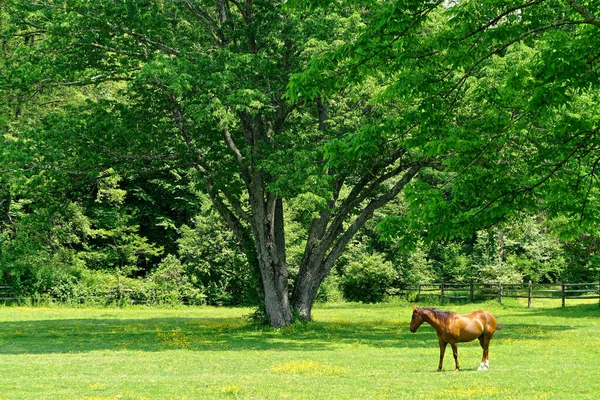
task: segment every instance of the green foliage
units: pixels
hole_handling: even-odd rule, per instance
[[[338,303],[343,302],[345,298],[343,293],[341,289],[341,277],[336,274],[329,274],[324,280],[320,286],[315,301],[322,303]],[[363,299],[358,301],[364,301]]]
[[[179,304],[183,302],[187,304],[195,305],[204,304],[208,295],[193,285],[191,280],[180,261],[175,256],[169,255],[159,265],[157,269],[148,276],[147,280],[161,296],[170,297],[173,304]]]
[[[68,304],[79,304],[104,306],[109,305],[129,305],[134,304],[157,305],[179,305],[183,304],[198,305],[205,304],[205,294],[191,283],[178,260],[172,256],[167,256],[154,272],[144,279],[138,279],[98,271],[82,270],[77,278],[54,284],[46,294],[53,300]]]
[[[11,203],[11,213],[17,220],[0,232],[0,278],[4,285],[8,285],[19,292],[26,294],[47,292],[55,285],[75,280],[85,266],[73,248],[79,244],[77,217],[80,212],[76,205],[70,204],[63,209],[64,213],[53,214],[50,210],[43,208],[37,209],[31,214],[22,212],[29,206],[27,201],[17,201]]]
[[[516,209],[543,209],[553,217],[565,212],[582,217],[570,229],[594,229],[597,184],[593,148],[598,136],[598,94],[597,20],[582,21],[582,14],[573,6],[552,2],[525,3],[490,0],[482,2],[458,2],[450,7],[442,7],[440,3],[411,2],[379,8],[367,19],[366,28],[354,42],[315,57],[305,72],[293,77],[289,87],[293,95],[310,98],[321,92],[336,93],[343,87],[387,75],[384,88],[371,102],[384,111],[384,117],[365,125],[348,140],[332,144],[327,155],[335,160],[341,154],[357,153],[357,159],[378,150],[378,128],[411,152],[411,160],[421,160],[444,172],[439,182],[415,181],[405,192],[410,212],[381,226],[385,233],[411,239],[411,231],[426,229],[429,240],[469,237],[474,231],[497,224]],[[338,75],[335,85],[329,82],[328,72]]]
[[[7,0],[1,4],[0,106],[0,282],[28,293],[54,292],[61,298],[79,298],[78,292],[94,291],[83,281],[95,274],[127,280],[130,286],[156,285],[180,298],[175,285],[198,291],[211,304],[244,304],[261,301],[258,267],[266,267],[255,252],[285,245],[277,254],[292,286],[311,250],[326,247],[316,266],[328,270],[355,234],[362,246],[339,264],[348,266],[339,283],[353,293],[364,284],[377,299],[390,286],[432,280],[526,280],[597,279],[596,241],[599,218],[598,158],[600,109],[598,17],[584,11],[598,9],[596,0],[573,6],[571,2],[498,0],[445,2],[315,1],[255,1],[243,7],[236,2],[79,0],[34,2]],[[286,237],[271,238],[274,200],[285,202]],[[553,232],[545,232],[543,223],[511,221],[521,208],[550,221],[563,219]],[[325,281],[320,297],[335,297],[336,275]],[[97,285],[110,291],[122,284],[107,280]],[[328,229],[307,239],[320,223]],[[378,230],[367,222],[374,215],[380,221]],[[402,204],[383,208],[400,195]],[[379,232],[389,243],[378,242]]]
[[[340,282],[340,287],[345,299],[349,301],[360,301],[370,303],[382,301],[388,289],[392,287],[392,284],[396,278],[396,272],[390,262],[385,260],[382,256],[376,255],[365,255],[360,259],[350,262],[346,268]]]
[[[256,292],[246,256],[240,251],[232,232],[226,229],[208,200],[204,198],[202,211],[195,219],[192,227],[185,225],[181,226],[181,236],[178,242],[178,250],[182,267],[197,287],[201,288],[206,297],[206,303],[213,305],[245,305],[256,304]]]
[[[426,246],[421,242],[411,251],[400,251],[394,247],[391,251],[395,251],[393,262],[398,272],[398,282],[400,286],[412,286],[420,282],[425,283],[434,282],[439,280],[439,276],[433,268],[434,261],[428,254]]]

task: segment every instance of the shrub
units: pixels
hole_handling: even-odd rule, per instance
[[[205,296],[201,289],[195,287],[186,275],[182,265],[175,256],[167,256],[161,263],[156,270],[145,279],[137,278],[131,278],[105,271],[83,270],[79,279],[63,280],[54,285],[48,293],[50,297],[60,302],[68,304],[106,305],[125,305],[130,304],[167,305],[191,304],[196,305],[205,304]]]
[[[187,275],[179,259],[172,255],[168,255],[154,272],[148,276],[147,281],[153,285],[156,293],[160,293],[160,295],[156,300],[160,303],[165,303],[169,304],[173,303],[204,304],[206,296],[202,291],[194,286]]]
[[[206,296],[206,303],[212,305],[242,305],[257,304],[257,296],[250,268],[245,255],[240,251],[233,235],[220,221],[218,214],[209,205],[205,204],[201,214],[196,217],[192,227],[184,225],[180,228],[181,237],[178,241],[179,258],[186,274],[192,278],[195,285],[201,288]]]
[[[333,302],[333,303],[342,301],[344,297],[340,290],[339,277],[333,272],[326,277],[320,286],[317,293],[315,300],[322,303],[329,302]]]
[[[371,303],[382,301],[388,289],[391,288],[396,278],[396,273],[392,265],[389,261],[385,261],[381,255],[367,255],[362,257],[359,261],[354,261],[349,263],[340,281],[340,285],[344,298],[349,301],[359,301]]]

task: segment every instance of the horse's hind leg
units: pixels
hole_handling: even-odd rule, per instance
[[[455,370],[459,372],[460,368],[458,360],[458,355],[457,344],[453,343],[451,343],[452,351],[453,349],[453,354],[455,362]]]
[[[491,336],[489,336],[484,333],[479,338],[480,344],[483,350],[483,354],[481,363],[478,369],[479,371],[484,370],[488,370],[489,368],[489,345],[491,338]]]

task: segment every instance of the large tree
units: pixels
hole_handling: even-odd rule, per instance
[[[229,1],[205,2],[188,0],[184,1],[71,1],[7,2],[5,10],[12,22],[4,34],[12,40],[27,38],[27,45],[17,46],[1,87],[26,99],[60,87],[96,87],[84,102],[72,102],[46,115],[38,126],[11,132],[12,147],[24,149],[28,156],[20,158],[22,170],[33,176],[64,176],[61,185],[73,185],[68,176],[103,177],[108,171],[130,174],[136,171],[167,168],[183,171],[201,186],[234,234],[254,270],[267,315],[272,326],[284,326],[292,320],[292,308],[308,320],[318,287],[350,239],[373,214],[374,210],[396,196],[423,166],[422,160],[412,160],[403,149],[382,142],[378,152],[362,157],[360,162],[325,164],[321,145],[356,129],[363,120],[381,118],[367,103],[375,84],[353,86],[326,100],[318,98],[293,101],[284,96],[291,74],[301,72],[308,58],[352,41],[362,24],[363,10],[350,8],[297,12],[285,11],[280,3],[268,1]],[[299,196],[303,197],[304,213],[308,215],[306,248],[290,300],[283,217],[284,199]]]
[[[36,127],[11,131],[11,144],[27,150],[21,166],[31,176],[105,176],[107,170],[126,172],[173,169],[183,172],[206,192],[217,211],[233,232],[253,268],[267,316],[272,326],[284,326],[292,320],[292,309],[308,320],[320,284],[353,236],[379,208],[406,190],[412,217],[389,220],[386,226],[408,232],[427,223],[429,235],[446,235],[495,223],[512,208],[541,203],[536,189],[555,180],[558,171],[577,171],[583,205],[596,193],[594,151],[598,134],[597,85],[597,18],[577,2],[532,1],[432,2],[314,2],[315,7],[283,6],[284,2],[219,0],[145,1],[40,1],[6,1],[5,11],[11,20],[4,37],[24,40],[11,58],[1,86],[21,99],[32,99],[61,87],[95,87],[86,100],[47,114]],[[282,207],[292,197],[305,207],[307,236],[305,250],[290,298]],[[560,206],[577,208],[581,202],[569,202]],[[562,140],[566,146],[547,146]],[[567,103],[570,110],[557,113]]]

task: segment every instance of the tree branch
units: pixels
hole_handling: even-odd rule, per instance
[[[147,36],[143,34],[137,32],[131,29],[116,25],[112,23],[88,14],[79,10],[73,10],[83,17],[92,20],[105,26],[109,28],[113,31],[117,31],[119,32],[128,34],[169,54],[178,56],[182,53],[178,50],[162,43],[151,39]]]
[[[537,0],[518,6],[509,9],[476,30],[466,35],[460,39],[461,41],[466,39],[477,34],[477,33],[481,32],[494,25],[498,22],[504,17],[511,13],[528,7],[545,2],[547,0]]]
[[[229,148],[233,153],[235,155],[236,159],[241,166],[243,159],[243,157],[241,153],[235,144],[231,136],[230,131],[226,128],[225,127],[222,131],[222,135],[226,143]]]
[[[210,197],[216,200],[218,196],[215,192],[217,186],[214,182],[213,178],[214,174],[206,165],[203,165],[203,155],[196,147],[192,138],[187,129],[183,114],[177,101],[173,95],[169,95],[169,101],[172,106],[173,119],[177,128],[180,132],[185,143],[191,154],[194,154],[196,168],[201,174],[204,179],[209,193],[213,192]],[[242,208],[239,202],[234,199],[233,197],[225,187],[220,187],[219,190],[225,197],[240,217],[249,222],[250,221],[250,217]],[[221,207],[225,207],[224,202],[221,206]]]
[[[328,272],[342,253],[345,247],[364,224],[372,218],[374,212],[397,196],[421,169],[421,165],[413,165],[393,187],[390,191],[385,193],[378,197],[371,200],[368,205],[364,207],[358,216],[337,241],[323,262],[324,269]]]
[[[574,0],[567,0],[567,3],[578,13],[582,16],[584,17],[584,21],[589,24],[596,25],[594,26],[600,27],[600,19],[590,12],[584,7],[576,1]]]
[[[96,84],[109,81],[129,81],[134,79],[128,76],[116,76],[121,72],[114,71],[106,74],[97,75],[89,78],[77,81],[65,82],[60,82],[52,84],[51,86],[83,86]],[[141,69],[139,68],[136,68],[126,71],[127,73],[136,71]],[[44,88],[44,85],[40,86]]]
[[[402,164],[385,173],[373,179],[375,175],[382,171],[386,167],[392,164],[402,157],[405,153],[407,149],[401,148],[394,154],[386,165],[376,167],[370,175],[364,175],[352,189],[349,195],[347,196],[339,207],[336,215],[327,230],[328,242],[323,244],[328,248],[336,237],[336,233],[340,230],[347,216],[354,209],[370,195],[377,187],[388,179],[398,174],[408,166]]]
[[[120,54],[135,57],[146,58],[147,54],[122,50],[111,47],[97,43],[93,42],[79,42],[81,43],[76,43],[76,45],[93,47],[104,50],[111,53]]]
[[[228,41],[223,32],[217,24],[215,20],[206,12],[198,7],[190,0],[183,0],[187,7],[190,11],[200,22],[204,26],[206,30],[215,40],[219,45],[224,46]]]

